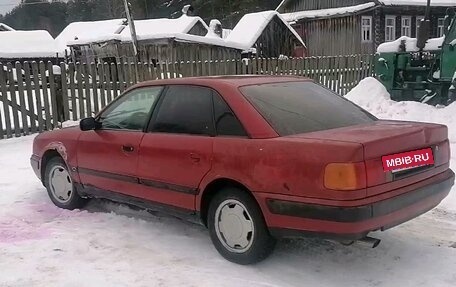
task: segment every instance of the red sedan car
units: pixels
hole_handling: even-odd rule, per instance
[[[35,137],[31,165],[45,186],[52,201],[59,207],[69,209],[81,208],[90,198],[105,198],[149,209],[162,210],[206,225],[216,249],[228,260],[242,264],[258,262],[270,254],[278,236],[317,236],[342,240],[365,240],[371,231],[388,229],[434,208],[447,196],[454,182],[454,173],[449,169],[450,149],[445,125],[379,120],[359,107],[309,80],[293,77],[231,76],[164,80],[137,84],[115,100],[95,117],[82,120],[80,126],[47,132]]]

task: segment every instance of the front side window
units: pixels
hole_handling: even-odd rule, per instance
[[[411,36],[411,17],[409,16],[403,16],[401,20],[402,27],[401,28],[401,32],[402,36],[412,37]]]
[[[385,40],[388,41],[394,41],[396,38],[396,16],[386,16],[385,21]]]
[[[212,90],[207,88],[195,86],[169,86],[164,97],[159,104],[152,120],[150,131],[155,132],[200,135],[214,135],[213,113]]]
[[[276,83],[241,87],[241,91],[245,96],[274,129],[279,135],[284,136],[304,133],[332,129],[373,122],[377,119],[366,111],[340,96],[312,82],[304,81],[298,82]]]
[[[103,112],[99,118],[103,129],[129,130],[142,131],[148,121],[151,110],[164,87],[148,87],[144,88],[136,89],[126,94],[117,100]]]
[[[372,17],[370,16],[362,16],[362,20],[361,18],[362,24],[362,42],[372,42]]]

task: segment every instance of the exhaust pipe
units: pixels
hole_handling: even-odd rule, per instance
[[[367,246],[371,248],[375,248],[380,244],[381,240],[379,239],[366,236],[367,237],[362,238],[357,241],[356,242],[362,245]]]
[[[366,236],[366,237],[363,238],[358,240],[352,241],[353,240],[348,240],[336,241],[339,243],[345,246],[349,246],[357,244],[371,248],[375,248],[380,244],[381,240],[379,239],[374,238]]]

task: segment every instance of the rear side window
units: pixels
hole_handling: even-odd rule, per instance
[[[377,120],[374,116],[349,101],[338,95],[312,82],[307,82],[301,81],[299,82],[276,83],[241,87],[241,91],[245,96],[276,131],[279,135],[284,136],[297,134],[331,129],[367,123]]]
[[[206,88],[193,86],[169,86],[164,97],[159,105],[150,130],[154,132],[175,133],[201,135],[214,135],[213,114],[212,91]]]
[[[236,136],[243,137],[247,136],[247,135],[243,127],[232,111],[226,103],[221,97],[220,95],[213,91],[214,111],[214,117],[217,135],[222,136]]]

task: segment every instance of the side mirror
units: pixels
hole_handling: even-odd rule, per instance
[[[95,118],[91,117],[83,119],[80,122],[80,128],[82,131],[86,131],[95,130],[99,128],[100,127],[100,123],[95,120]]]

